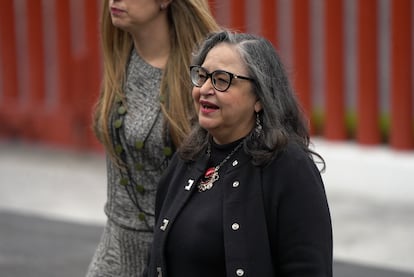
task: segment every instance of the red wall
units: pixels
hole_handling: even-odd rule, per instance
[[[414,133],[412,51],[412,0],[389,1],[389,6],[384,6],[385,1],[372,0],[356,1],[334,0],[248,0],[244,1],[226,0],[210,1],[213,13],[220,24],[233,29],[260,34],[267,37],[275,46],[284,60],[304,111],[310,119],[310,127],[313,135],[322,137],[328,140],[354,140],[360,144],[373,145],[384,143],[395,149],[412,149],[414,145]],[[101,64],[98,27],[99,23],[100,1],[66,0],[29,0],[23,1],[1,0],[0,17],[0,138],[36,142],[74,148],[101,149],[91,131],[91,113],[98,94],[101,77]]]

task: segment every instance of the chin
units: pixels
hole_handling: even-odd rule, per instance
[[[204,129],[210,132],[210,130],[214,129],[215,126],[210,122],[207,122],[201,119],[201,121],[199,118],[199,125]]]

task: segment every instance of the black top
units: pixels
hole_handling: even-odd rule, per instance
[[[259,167],[252,163],[252,157],[240,148],[228,161],[225,175],[220,170],[220,178],[212,187],[222,189],[222,227],[224,247],[224,257],[226,276],[262,276],[295,277],[299,276],[316,277],[332,277],[332,232],[329,209],[320,172],[313,161],[300,145],[289,143],[265,166]],[[192,163],[175,155],[169,167],[161,179],[157,190],[156,213],[156,223],[150,261],[147,276],[153,277],[157,276],[170,277],[168,265],[167,246],[169,240],[173,240],[171,233],[183,211],[194,196],[205,196],[213,190],[198,192],[197,182],[204,174],[209,159],[204,155]],[[189,240],[187,235],[195,233],[189,223],[181,228],[181,240]],[[199,247],[206,249],[212,248],[211,242],[199,237]],[[198,270],[195,276],[201,276],[209,268],[203,264]],[[188,263],[181,261],[179,266],[192,271]]]
[[[229,162],[228,160],[219,170],[220,178],[216,181],[211,189],[201,192],[195,189],[189,201],[177,217],[175,222],[169,233],[166,245],[166,252],[168,276],[177,277],[215,277],[226,276],[223,234],[223,198],[222,181]],[[229,144],[218,145],[211,141],[211,156],[208,164],[208,168],[217,166],[240,142],[240,140]]]

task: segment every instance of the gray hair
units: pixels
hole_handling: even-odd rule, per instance
[[[281,150],[289,143],[296,143],[309,154],[315,154],[323,161],[321,156],[309,149],[310,138],[306,120],[294,93],[283,65],[279,56],[271,43],[265,38],[251,34],[222,31],[209,35],[199,47],[198,52],[194,54],[192,64],[201,65],[212,48],[221,43],[227,43],[235,46],[247,68],[249,77],[253,79],[253,90],[261,103],[262,109],[259,114],[262,126],[262,131],[258,136],[253,130],[248,136],[244,143],[244,150],[251,155],[254,163],[258,165],[263,165],[270,161]],[[198,124],[195,119],[194,127],[191,133],[179,150],[180,156],[187,160],[193,160],[206,149],[210,135],[202,128]]]

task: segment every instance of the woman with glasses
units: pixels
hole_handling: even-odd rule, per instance
[[[188,70],[193,49],[206,35],[219,27],[210,12],[208,0],[106,0],[102,2],[101,29],[103,60],[103,76],[102,89],[96,108],[94,126],[95,132],[105,148],[107,155],[108,198],[104,208],[108,219],[100,241],[89,267],[86,277],[105,276],[130,277],[140,277],[147,262],[147,254],[153,235],[155,198],[156,186],[173,153],[190,130],[190,119],[194,114],[191,96],[187,92],[191,86]]]
[[[310,139],[306,124],[279,57],[269,41],[257,36],[224,31],[209,35],[193,58],[193,64],[190,68],[190,76],[193,87],[192,96],[196,108],[198,120],[191,133],[174,156],[159,184],[156,202],[156,223],[148,275],[168,277],[241,276],[265,277],[306,276],[332,276],[332,234],[330,214],[322,180],[316,162],[320,161],[324,169],[324,160],[309,148]]]

